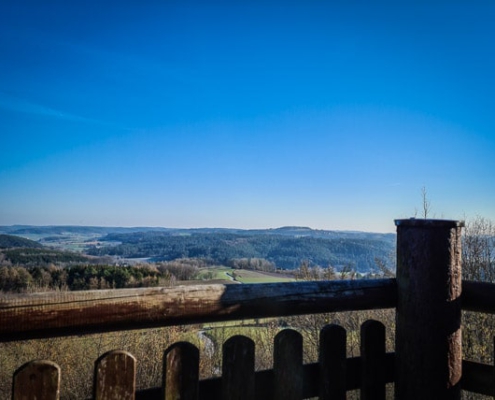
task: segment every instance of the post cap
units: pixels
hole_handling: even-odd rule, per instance
[[[449,228],[464,227],[466,222],[462,221],[454,220],[432,219],[409,218],[411,219],[400,219],[394,220],[396,226],[407,227],[413,227],[436,228]]]

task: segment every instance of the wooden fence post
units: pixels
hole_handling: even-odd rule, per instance
[[[303,390],[303,336],[298,332],[291,329],[286,329],[281,331],[275,336],[274,343],[274,358],[273,362],[274,380],[274,394],[273,398],[276,400],[299,400],[303,398],[302,392]]]
[[[99,357],[95,362],[94,381],[94,400],[134,400],[136,389],[136,359],[129,353],[125,351],[115,350],[106,353]]]
[[[51,400],[58,400],[60,396],[60,367],[56,364],[50,361],[42,360],[36,360],[25,364],[15,372],[13,382],[13,389],[12,400],[36,399]]]
[[[361,381],[360,400],[384,400],[386,397],[385,370],[385,326],[381,322],[373,320],[368,320],[362,324],[361,329]]]
[[[332,324],[321,328],[320,335],[319,363],[320,367],[320,381],[319,400],[344,400],[347,398],[346,389],[346,367],[347,363],[346,354],[346,346],[347,334],[345,329],[337,324]]]
[[[399,400],[426,399],[460,399],[460,384],[462,369],[461,304],[461,234],[462,222],[446,220],[410,219],[408,220],[396,220],[397,232],[397,278],[398,298],[396,320],[396,371],[395,398]]]
[[[199,351],[197,347],[188,342],[179,342],[172,345],[165,351],[164,358],[163,387],[164,396],[162,398],[166,400],[198,400],[199,374]]]
[[[241,335],[237,335],[228,339],[223,345],[222,382],[222,400],[255,400],[255,343],[249,338]]]

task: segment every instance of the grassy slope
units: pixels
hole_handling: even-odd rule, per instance
[[[278,276],[275,274],[268,274],[258,271],[233,269],[229,267],[221,266],[216,267],[206,268],[200,271],[199,279],[204,279],[207,275],[209,280],[222,281],[226,281],[226,283],[232,283],[232,277],[234,273],[236,278],[235,280],[240,283],[260,283],[283,282],[293,281],[294,279],[282,275]]]
[[[266,274],[262,272],[250,270],[234,270],[236,278],[236,281],[243,283],[261,283],[282,282],[286,282],[293,281],[295,279],[281,275],[280,276],[276,276],[272,274]]]

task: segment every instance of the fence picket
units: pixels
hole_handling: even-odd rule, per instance
[[[237,335],[228,339],[223,345],[222,383],[222,398],[225,400],[255,400],[255,374],[254,370],[255,356],[255,344],[251,339],[241,335]]]
[[[298,332],[292,329],[284,329],[275,336],[274,343],[274,399],[279,400],[285,399],[290,400],[297,400],[302,399],[303,381],[303,342],[302,335]]]
[[[385,378],[385,327],[381,322],[373,320],[368,320],[361,325],[361,364],[362,368],[361,383],[361,400],[385,400],[386,396]]]
[[[320,400],[346,400],[346,330],[338,325],[332,324],[324,327],[320,333],[320,349],[319,353],[320,375]]]
[[[164,358],[163,386],[164,400],[198,400],[199,374],[199,351],[197,347],[188,342],[179,342],[172,345],[165,351]]]
[[[14,373],[13,384],[13,400],[34,400],[38,399],[49,400],[58,400],[60,395],[60,367],[56,364],[50,361],[42,360],[37,360],[26,363],[22,366]]]
[[[136,359],[129,353],[125,351],[110,351],[99,357],[95,364],[94,387],[94,396],[95,400],[134,400],[136,389]]]

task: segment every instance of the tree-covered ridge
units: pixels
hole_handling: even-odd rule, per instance
[[[73,263],[90,262],[90,258],[79,253],[55,250],[48,248],[10,248],[1,251],[2,259],[8,261],[13,265],[35,266],[49,264],[64,264]]]
[[[350,265],[358,271],[366,271],[373,267],[375,258],[387,258],[394,248],[394,243],[388,235],[384,235],[382,239],[352,238],[332,238],[328,239],[320,237],[283,235],[277,234],[246,233],[194,233],[177,235],[169,232],[145,232],[126,234],[108,234],[102,241],[117,241],[122,243],[116,246],[92,247],[87,250],[89,254],[102,256],[107,255],[119,256],[129,258],[138,258],[149,257],[155,260],[171,260],[183,258],[202,258],[215,263],[226,264],[233,259],[246,258],[262,258],[274,263],[278,268],[291,269],[297,268],[302,262],[306,261],[313,265],[328,266],[328,265],[339,266]]]
[[[0,249],[19,248],[42,248],[44,246],[39,243],[22,237],[11,235],[4,234],[0,234]]]
[[[2,233],[14,235],[65,235],[69,234],[86,235],[103,235],[116,232],[127,233],[140,231],[161,230],[167,231],[171,229],[165,228],[137,227],[133,228],[119,227],[84,226],[61,225],[45,226],[22,225],[3,226],[0,226],[0,232]]]

